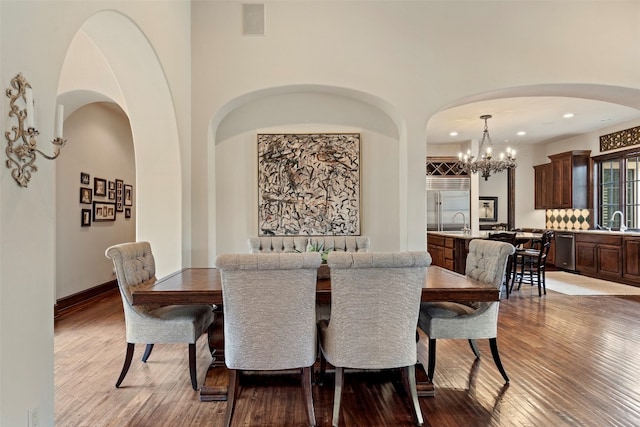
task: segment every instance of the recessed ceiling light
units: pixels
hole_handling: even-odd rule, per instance
[[[526,135],[526,132],[524,131],[518,131],[517,134],[518,136],[522,136]]]
[[[451,131],[449,135],[453,137],[458,136],[458,132],[454,131]]]
[[[574,117],[574,114],[572,113],[567,113],[562,116],[565,118],[570,118]]]

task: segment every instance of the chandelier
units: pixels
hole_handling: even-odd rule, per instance
[[[492,173],[499,173],[506,169],[515,168],[517,164],[515,159],[516,151],[508,147],[505,153],[500,153],[498,159],[493,158],[493,145],[489,134],[487,122],[492,116],[490,115],[483,115],[479,118],[485,121],[482,139],[479,146],[477,160],[472,155],[469,149],[466,154],[459,153],[459,167],[468,174],[475,173],[480,173],[486,182]]]

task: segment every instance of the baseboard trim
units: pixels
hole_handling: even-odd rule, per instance
[[[58,299],[54,307],[54,317],[57,317],[65,311],[89,302],[91,300],[113,289],[117,289],[117,280],[113,280],[85,290],[69,296]]]

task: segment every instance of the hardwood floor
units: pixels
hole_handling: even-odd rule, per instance
[[[567,296],[551,291],[540,299],[536,289],[527,285],[501,302],[498,343],[503,364],[512,382],[506,387],[491,358],[488,342],[478,341],[483,358],[476,362],[466,340],[439,340],[435,378],[436,397],[420,399],[426,426],[639,426],[640,419],[640,297],[595,297]],[[225,402],[201,402],[189,384],[187,345],[157,345],[147,364],[140,362],[144,346],[137,346],[132,366],[120,389],[113,388],[122,366],[126,346],[123,315],[119,294],[111,292],[90,305],[62,315],[55,323],[55,419],[57,427],[102,426],[219,426],[224,420]],[[305,426],[306,417],[298,376],[277,375],[265,376],[248,375],[241,378],[242,387],[233,422],[234,426]],[[341,426],[412,426],[411,413],[407,401],[396,392],[390,374],[348,373],[345,378]],[[329,373],[323,387],[313,386],[317,422],[319,426],[331,426],[333,379]],[[198,343],[198,372],[201,385],[210,358],[204,336]],[[426,345],[420,340],[420,358],[426,363]]]

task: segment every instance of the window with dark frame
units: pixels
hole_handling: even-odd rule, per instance
[[[617,229],[621,227],[619,215],[615,217],[615,222],[611,222],[614,212],[619,211],[623,212],[625,224],[630,229],[640,229],[640,173],[640,152],[635,149],[594,157],[594,161],[597,178],[597,223],[603,227]]]

